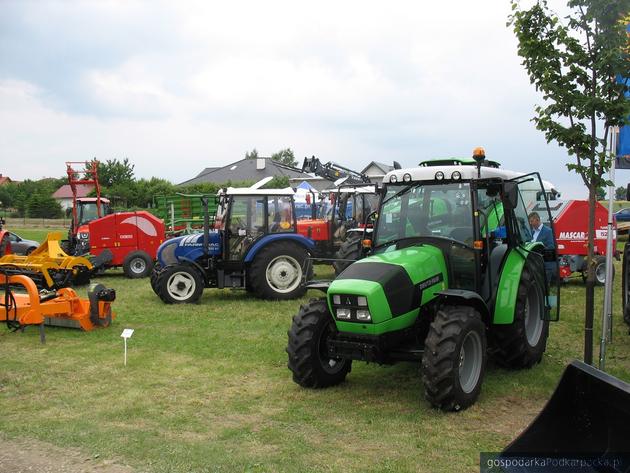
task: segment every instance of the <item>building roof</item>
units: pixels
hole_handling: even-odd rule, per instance
[[[380,171],[381,171],[382,176],[383,175],[390,171],[394,169],[393,165],[389,165],[379,162],[375,161],[371,161],[361,172],[362,174],[366,174],[366,173],[369,169],[373,167]]]
[[[7,183],[15,182],[10,177],[6,176],[3,176],[0,172],[0,185],[9,184]]]
[[[72,190],[69,184],[67,184],[62,186],[56,191],[52,195],[53,198],[58,199],[64,199],[73,198]],[[77,198],[86,197],[94,190],[95,186],[90,184],[80,184],[76,186],[77,194]]]
[[[282,164],[269,158],[260,158],[248,159],[246,158],[241,160],[219,168],[206,168],[195,177],[183,182],[177,185],[186,185],[204,183],[208,183],[223,184],[229,181],[233,182],[254,181],[258,181],[269,176],[276,177],[286,176],[290,178],[310,177],[310,175],[296,168]]]

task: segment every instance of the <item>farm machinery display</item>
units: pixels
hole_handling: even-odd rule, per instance
[[[114,289],[109,289],[100,284],[93,284],[89,290],[87,299],[80,298],[74,289],[66,287],[55,290],[42,292],[31,278],[25,274],[17,273],[4,267],[0,267],[0,314],[0,322],[5,323],[10,330],[15,331],[23,329],[30,325],[36,325],[40,327],[40,338],[43,344],[45,340],[44,325],[78,328],[85,331],[91,330],[97,327],[108,327],[114,317],[111,307],[116,295]]]
[[[433,406],[446,410],[464,409],[474,403],[480,392],[488,352],[501,364],[513,368],[526,368],[540,362],[546,347],[549,320],[557,320],[559,307],[559,285],[555,248],[545,248],[541,242],[533,242],[528,223],[527,200],[545,192],[539,173],[521,174],[489,166],[482,151],[475,151],[476,166],[451,164],[390,171],[384,178],[384,192],[377,214],[370,255],[352,264],[332,282],[315,282],[307,286],[323,290],[327,295],[301,307],[288,333],[288,366],[296,383],[307,388],[321,388],[342,383],[355,360],[387,364],[403,361],[419,361],[426,397]],[[541,218],[545,224],[554,228],[548,206]]]
[[[259,188],[267,182],[264,180],[249,188],[225,188],[216,196],[203,196],[204,218],[203,233],[180,236],[166,241],[159,247],[157,255],[158,262],[151,276],[151,284],[154,291],[165,303],[184,303],[198,301],[205,287],[226,288],[243,288],[264,299],[289,299],[301,296],[305,293],[304,282],[310,270],[308,255],[314,248],[313,241],[296,232],[297,225],[294,206],[294,192],[291,188],[266,190]]]
[[[72,256],[65,253],[61,246],[62,233],[58,232],[51,232],[40,246],[26,256],[11,254],[3,256],[0,260],[0,270],[7,274],[24,275],[32,279],[37,286],[45,290],[55,290],[74,285],[87,284],[98,265],[86,258],[81,256]]]
[[[158,247],[165,240],[165,229],[163,221],[146,211],[136,211],[112,213],[108,200],[101,197],[98,179],[98,161],[94,160],[90,163],[66,163],[68,178],[73,195],[73,217],[69,233],[68,253],[76,255],[88,255],[99,258],[102,267],[122,267],[125,275],[131,278],[141,278],[151,274]],[[96,198],[77,198],[77,185],[95,185]]]
[[[565,281],[575,273],[581,274],[582,278],[586,280],[587,262],[588,218],[588,200],[571,200],[565,201],[557,200],[549,203],[550,210],[553,218],[559,258],[560,277]],[[595,216],[595,238],[594,242],[595,266],[595,282],[599,285],[604,285],[606,277],[606,246],[608,215],[608,210],[600,203],[596,201]],[[528,210],[537,212],[544,208],[545,202],[538,201],[531,204]],[[613,248],[616,248],[616,229],[613,238]],[[618,253],[615,249],[614,256],[618,257]]]
[[[369,185],[347,185],[343,184],[337,188],[320,192],[320,200],[317,205],[313,205],[313,213],[312,218],[302,218],[297,221],[297,232],[314,241],[313,259],[317,262],[332,263],[337,274],[360,256],[360,240],[364,232],[364,219],[377,207],[379,195],[375,184]],[[366,231],[370,233],[372,229],[367,227]]]
[[[301,170],[334,182],[336,188],[320,192],[319,204],[312,206],[312,216],[298,220],[298,232],[314,241],[315,247],[313,258],[319,262],[332,262],[337,274],[360,257],[360,242],[366,217],[376,208],[379,196],[377,185],[372,183],[368,176],[332,162],[322,164],[315,156],[311,158],[305,158]],[[396,162],[393,167],[400,167]],[[369,227],[366,232],[372,232]]]

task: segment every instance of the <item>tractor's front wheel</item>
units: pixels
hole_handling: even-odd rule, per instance
[[[162,269],[161,265],[159,263],[155,263],[155,264],[151,272],[150,279],[150,283],[151,287],[155,293],[159,295],[158,293],[157,284],[158,276]]]
[[[470,306],[446,306],[437,311],[435,318],[431,325],[426,339],[421,368],[422,378],[425,389],[425,396],[432,406],[447,411],[456,411],[467,408],[474,403],[479,396],[486,364],[486,339],[485,326],[478,312]]]
[[[544,352],[546,348],[546,342],[548,337],[549,321],[544,319],[544,293],[537,277],[536,279],[527,267],[522,272],[519,285],[516,302],[514,320],[512,324],[504,325],[495,325],[493,329],[496,352],[495,357],[497,363],[506,367],[515,369],[528,368],[541,361]]]
[[[156,285],[157,293],[163,302],[170,304],[185,303],[193,303],[198,301],[202,294],[204,286],[203,279],[201,275],[197,269],[191,265],[186,265],[178,264],[165,267],[157,276]]]
[[[297,244],[289,241],[270,243],[257,254],[250,268],[248,278],[254,293],[260,298],[280,300],[293,299],[302,296],[306,291],[303,281],[303,270],[307,256],[306,250]]]
[[[338,275],[350,265],[361,257],[361,235],[355,232],[350,232],[347,236],[346,240],[344,241],[335,255],[336,260],[333,264],[336,275]]]
[[[336,385],[344,381],[347,374],[351,369],[351,360],[332,358],[327,354],[327,339],[336,329],[325,299],[313,299],[307,304],[301,306],[298,314],[293,317],[292,325],[288,333],[288,345],[286,350],[288,354],[288,367],[293,374],[293,380],[299,385],[309,388],[322,388]]]

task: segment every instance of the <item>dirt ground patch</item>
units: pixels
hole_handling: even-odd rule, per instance
[[[2,449],[0,449],[0,473],[138,473],[138,471],[109,459],[95,458],[76,449],[70,448],[60,448],[45,442],[24,439],[14,440],[2,439]]]

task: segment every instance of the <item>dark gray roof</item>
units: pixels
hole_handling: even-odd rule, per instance
[[[383,163],[375,161],[371,161],[361,172],[361,173],[365,173],[370,167],[374,166],[378,168],[385,174],[394,169],[393,165],[390,165]]]
[[[256,182],[268,176],[286,176],[290,178],[303,177],[310,177],[310,175],[296,168],[282,164],[269,158],[257,158],[253,159],[244,159],[219,168],[206,168],[195,177],[181,183],[178,185],[185,185],[212,182],[210,183],[223,184],[229,181],[235,182],[250,181]],[[265,163],[264,169],[257,169],[257,165],[258,159],[264,159]]]

